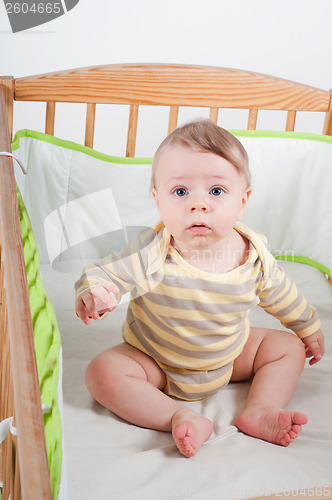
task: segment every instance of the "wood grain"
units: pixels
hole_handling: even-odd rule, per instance
[[[249,114],[247,128],[249,130],[256,130],[257,121],[258,113],[258,109],[250,109],[249,112]]]
[[[45,133],[50,135],[54,135],[55,117],[55,104],[57,104],[53,101],[49,102],[47,102],[46,112],[45,129]]]
[[[132,104],[130,107],[129,119],[128,128],[127,139],[126,156],[129,157],[134,157],[135,155],[136,141],[137,132],[138,116],[139,106],[136,104]]]
[[[0,78],[0,86],[2,86],[4,97],[6,109],[8,126],[10,141],[12,140],[13,128],[13,109],[14,87],[15,82],[14,77],[10,76],[4,76]]]
[[[289,110],[287,114],[286,126],[285,130],[288,131],[294,131],[295,125],[296,115],[296,111],[292,110]]]
[[[168,130],[168,134],[170,134],[177,126],[178,121],[179,107],[177,106],[171,106],[170,109],[169,117]]]
[[[86,122],[85,139],[85,146],[92,148],[93,148],[94,136],[95,120],[96,104],[94,103],[88,103],[87,106]]]
[[[330,99],[329,92],[324,90],[279,78],[252,72],[226,68],[202,66],[149,64],[120,64],[70,70],[24,78],[15,79],[15,100],[43,101],[111,103],[128,104],[199,106],[253,109],[302,110],[328,111]]]
[[[8,398],[13,397],[15,422],[18,431],[17,445],[22,495],[22,499],[29,500],[43,499],[48,500],[52,498],[44,431],[44,424],[42,412],[30,309],[20,224],[12,159],[7,157],[0,157],[0,199],[1,269],[6,300],[6,311],[1,304],[2,327],[5,323],[8,334],[10,351],[10,364],[13,390]],[[10,151],[10,143],[7,126],[7,119],[2,88],[0,88],[0,151]],[[8,477],[3,479],[14,484],[14,470],[7,471]],[[9,457],[7,467],[13,462]],[[16,486],[16,491],[20,492],[20,488]],[[16,500],[14,493],[10,497]]]
[[[332,90],[330,90],[330,96],[329,111],[326,113],[324,125],[323,134],[330,135],[332,135]]]
[[[211,108],[210,109],[209,118],[213,123],[217,124],[218,120],[219,109],[215,107]]]

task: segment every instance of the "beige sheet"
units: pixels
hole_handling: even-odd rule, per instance
[[[84,385],[84,372],[88,363],[96,354],[121,341],[121,327],[127,304],[122,304],[104,320],[85,326],[75,316],[73,311],[74,299],[73,284],[78,276],[56,272],[44,265],[42,272],[45,284],[56,310],[63,342],[63,372],[64,428],[68,482],[69,500],[113,500],[147,499],[166,500],[180,498],[184,500],[241,499],[273,492],[296,490],[332,483],[332,427],[330,423],[332,407],[332,290],[321,272],[304,264],[282,263],[286,270],[296,281],[311,303],[319,309],[326,337],[327,351],[322,361],[311,367],[307,364],[288,408],[308,413],[309,421],[298,440],[286,449],[242,434],[232,423],[244,404],[250,383],[231,384],[216,395],[202,402],[186,403],[214,421],[215,432],[195,457],[187,459],[179,454],[169,434],[135,427],[123,421],[92,400]],[[253,325],[281,328],[279,322],[257,307],[251,314]]]

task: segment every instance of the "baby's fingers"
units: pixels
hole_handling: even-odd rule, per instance
[[[105,283],[105,284],[92,287],[81,294],[76,300],[75,307],[75,311],[78,317],[87,325],[90,323],[90,319],[99,319],[104,313],[109,312],[115,309],[117,305],[117,301],[114,294],[119,292],[118,287],[112,283]]]
[[[84,323],[88,325],[90,322],[90,320],[84,303],[80,296],[76,299],[75,306],[75,312],[76,314],[83,322]]]
[[[116,307],[118,303],[113,293],[117,293],[119,291],[116,287],[117,292],[114,292],[110,290],[106,290],[104,289],[100,294],[100,298],[99,296],[101,303],[99,308],[98,306],[98,310],[99,314],[102,314],[108,311],[109,312],[113,311]]]
[[[99,317],[98,308],[99,310],[99,295],[96,295],[89,290],[89,291],[83,294],[82,294],[81,298],[85,308],[88,317],[88,321],[83,321],[87,324],[89,324],[89,320],[90,318],[94,319],[98,319]]]
[[[90,317],[94,319],[99,319],[101,315],[107,312],[113,311],[117,305],[116,299],[111,289],[119,291],[115,285],[109,286],[111,284],[107,284],[106,283],[107,287],[103,286],[99,286],[90,289],[90,294],[84,294],[82,298],[85,304],[85,306]]]
[[[306,349],[306,357],[311,357],[309,364],[311,365],[315,364],[322,359],[323,355],[321,348],[318,342],[317,341],[313,341],[310,346],[309,345]]]
[[[115,294],[119,293],[120,290],[119,289],[114,283],[108,282],[103,284],[103,288],[109,292]]]

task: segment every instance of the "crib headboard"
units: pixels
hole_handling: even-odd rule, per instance
[[[236,69],[202,66],[154,64],[115,64],[88,68],[76,69],[17,79],[10,77],[0,80],[0,84],[5,85],[9,130],[12,135],[13,113],[13,101],[42,101],[47,103],[46,109],[45,130],[47,134],[53,135],[57,102],[87,103],[85,135],[85,145],[93,148],[96,104],[128,104],[130,108],[127,141],[126,156],[133,157],[135,152],[139,107],[143,105],[170,106],[168,129],[169,134],[177,125],[179,106],[210,108],[209,117],[216,124],[220,108],[248,109],[247,129],[255,130],[259,110],[283,110],[288,112],[284,130],[294,131],[297,111],[321,112],[326,113],[323,134],[332,135],[332,107],[331,92],[276,77]]]
[[[247,129],[252,130],[256,129],[259,110],[287,110],[285,131],[294,131],[297,111],[305,111],[325,113],[323,134],[332,135],[332,105],[331,92],[275,77],[247,71],[215,67],[153,64],[117,64],[70,70],[23,78],[0,77],[0,151],[9,151],[13,130],[14,101],[41,101],[46,103],[45,133],[53,135],[57,102],[86,103],[85,145],[93,148],[94,138],[96,105],[100,103],[107,104],[126,104],[130,107],[127,137],[126,156],[133,157],[135,153],[139,108],[144,105],[169,106],[168,133],[177,127],[179,107],[184,106],[209,108],[209,117],[216,124],[220,113],[222,122],[222,108],[248,109]],[[17,445],[14,437],[2,455],[2,480],[6,479],[6,490],[2,492],[5,499],[11,491],[11,500],[21,498],[34,500],[51,498],[51,494],[42,418],[36,363],[33,346],[33,337],[16,195],[12,159],[0,156],[0,280],[1,376],[1,419],[14,415],[14,424],[18,429]],[[16,446],[19,460],[13,459]]]

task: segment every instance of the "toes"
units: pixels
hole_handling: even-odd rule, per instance
[[[298,425],[299,426],[306,424],[308,421],[308,417],[304,414],[300,412],[293,412],[292,415],[292,419],[293,423]]]
[[[173,431],[173,437],[176,445],[180,452],[187,457],[193,456],[196,452],[197,448],[195,440],[191,434],[190,429],[190,425],[188,425],[188,422],[185,422],[176,426]]]
[[[271,410],[263,412],[253,412],[245,414],[243,413],[237,418],[236,423],[237,427],[244,433],[251,435],[282,446],[289,446],[298,436],[301,431],[302,427],[308,420],[307,416],[302,413],[275,409],[271,413]]]
[[[293,442],[298,436],[302,428],[300,425],[295,424],[292,427],[289,431],[285,433],[280,442],[281,442],[282,446],[287,446]]]
[[[302,429],[303,428],[299,425],[293,425],[292,429],[289,432],[289,434],[292,439],[296,439],[301,431]]]
[[[173,437],[176,445],[180,452],[186,457],[191,457],[195,455],[200,447],[201,443],[197,439],[197,431],[191,423],[185,422],[187,423],[179,424],[173,431]]]
[[[191,412],[180,410],[173,415],[172,422],[172,431],[174,442],[181,453],[187,457],[191,457],[195,455],[201,446],[210,436],[213,431],[213,425],[211,421],[193,412]],[[188,419],[183,417],[189,417]]]
[[[298,434],[300,432],[301,432],[302,427],[303,426],[299,425],[296,424],[292,426],[292,431],[293,431]]]
[[[296,439],[298,435],[299,434],[291,430],[289,433],[290,438],[292,439]]]
[[[187,425],[184,423],[176,426],[173,431],[173,437],[178,440],[182,440],[186,436],[187,432]]]
[[[292,440],[289,434],[287,433],[281,438],[280,442],[282,446],[288,446],[292,441]]]
[[[196,452],[196,448],[191,441],[190,438],[184,438],[181,443],[178,443],[178,448],[182,454],[186,456],[187,457],[192,457]]]
[[[195,455],[197,449],[195,441],[191,438],[187,436],[185,436],[185,437],[181,439],[176,443],[177,447],[182,454],[187,457],[191,457]]]

